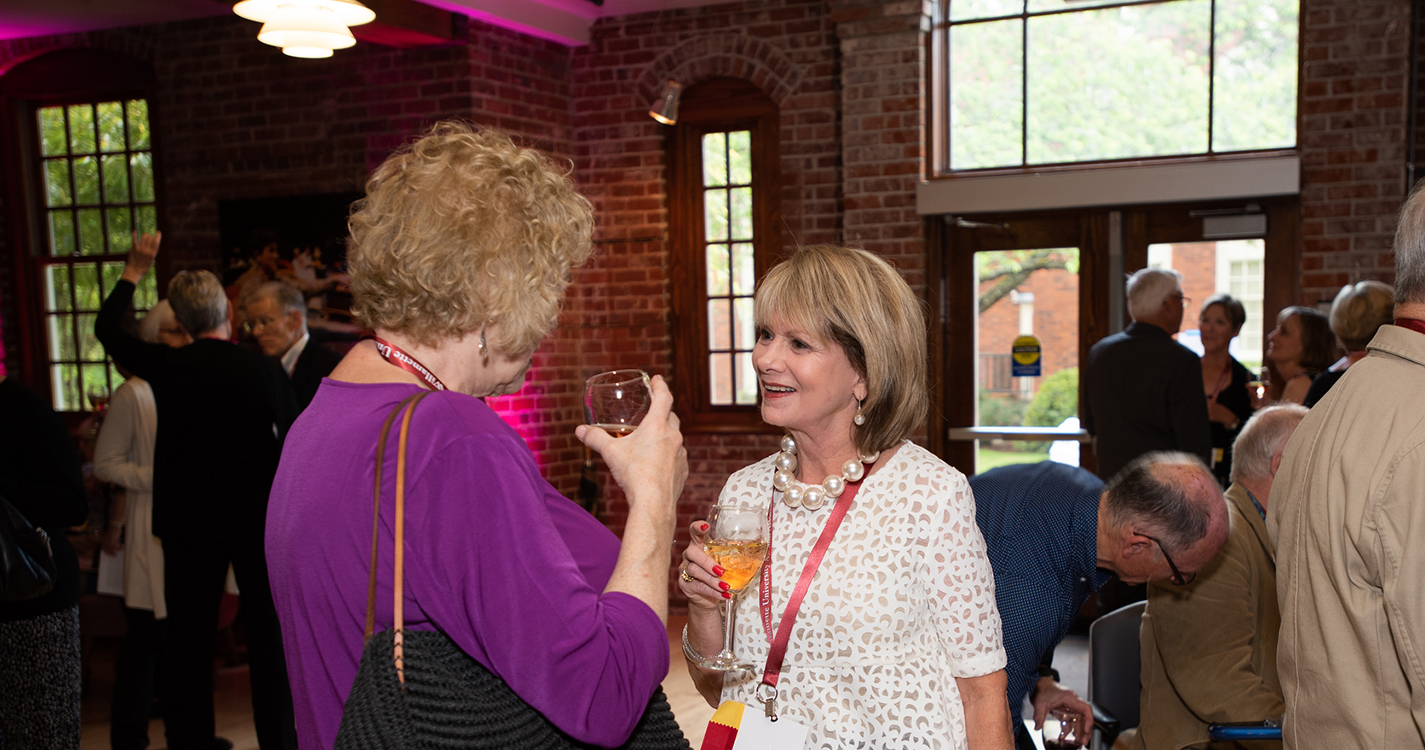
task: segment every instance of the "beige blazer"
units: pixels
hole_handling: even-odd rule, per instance
[[[95,447],[94,472],[99,479],[121,485],[127,490],[126,527],[124,554],[124,603],[128,608],[152,610],[156,619],[166,618],[162,541],[152,534],[152,479],[157,422],[155,401],[150,385],[141,378],[131,377],[115,390]]]
[[[1139,728],[1131,746],[1139,750],[1177,750],[1188,747],[1237,747],[1236,743],[1208,743],[1208,724],[1255,721],[1279,717],[1284,709],[1275,661],[1280,617],[1276,598],[1274,554],[1262,519],[1244,487],[1234,483],[1227,492],[1231,530],[1221,553],[1186,586],[1174,586],[1164,580],[1150,584],[1140,635],[1142,685]],[[1280,747],[1276,741],[1251,744],[1255,747]]]
[[[1282,616],[1278,663],[1286,705],[1285,748],[1380,748],[1414,750],[1425,748],[1425,335],[1387,324],[1369,344],[1367,356],[1355,364],[1313,409],[1289,441],[1268,505],[1268,529],[1277,548],[1279,602]]]

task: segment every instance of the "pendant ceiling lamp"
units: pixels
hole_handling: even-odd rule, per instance
[[[368,23],[375,19],[375,13],[356,0],[242,0],[232,8],[238,16],[264,24],[258,34],[258,41],[281,48],[289,56],[305,58],[322,58],[332,56],[334,50],[354,46],[355,40],[348,27]]]

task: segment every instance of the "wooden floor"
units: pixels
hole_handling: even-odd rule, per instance
[[[669,617],[670,671],[663,684],[674,713],[694,750],[700,747],[705,728],[714,710],[696,692],[688,675],[681,650],[681,632],[686,616],[675,612]],[[247,667],[218,668],[215,684],[215,698],[217,733],[233,742],[235,750],[257,750],[258,745],[252,724]],[[82,750],[105,750],[109,747],[108,736],[109,701],[112,689],[113,644],[97,646],[84,700]],[[1087,679],[1087,639],[1082,636],[1069,636],[1055,651],[1055,665],[1060,671],[1065,685],[1084,696]],[[166,748],[162,720],[155,719],[150,726],[151,749]]]
[[[673,710],[694,749],[701,745],[705,727],[714,710],[696,693],[687,672],[681,649],[681,631],[686,618],[683,614],[671,614],[668,626],[670,649],[670,673],[663,684]],[[217,734],[233,742],[235,750],[257,750],[258,744],[252,722],[247,666],[218,669],[215,684],[215,714]],[[107,750],[109,746],[109,701],[112,694],[115,643],[96,645],[83,703],[82,750]],[[150,748],[166,748],[162,720],[156,719],[150,723]]]

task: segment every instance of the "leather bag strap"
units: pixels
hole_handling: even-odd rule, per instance
[[[404,547],[405,474],[408,436],[410,424],[415,408],[424,397],[430,395],[431,391],[425,391],[416,395],[403,417],[398,439],[397,472],[395,486],[394,569],[394,601],[393,605],[394,635],[394,664],[399,682],[404,686],[403,635],[404,617],[403,613]]]
[[[378,569],[378,553],[380,498],[382,484],[384,463],[384,454],[390,430],[399,414],[413,401],[423,394],[419,392],[405,398],[392,410],[383,423],[376,449],[373,494],[373,522],[366,616],[363,634],[363,645],[374,633],[375,599]]]

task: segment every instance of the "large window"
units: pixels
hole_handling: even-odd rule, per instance
[[[1296,143],[1298,0],[1142,0],[1126,2],[1099,0],[945,0],[939,41],[946,53],[947,114],[939,119],[948,131],[948,154],[941,154],[940,163],[953,171],[1292,148]]]
[[[45,252],[38,262],[43,301],[46,357],[54,409],[75,412],[89,408],[86,399],[104,398],[124,380],[108,360],[93,331],[97,310],[120,276],[135,233],[156,231],[155,183],[147,102],[141,99],[111,100],[38,107],[36,127],[44,203]],[[153,274],[143,277],[134,301],[135,309],[145,311],[157,302]]]
[[[673,271],[674,303],[678,316],[677,373],[680,405],[686,405],[692,429],[758,429],[757,381],[751,358],[756,336],[752,302],[756,280],[770,263],[777,243],[776,210],[777,107],[751,83],[736,79],[714,79],[689,88],[683,98],[678,122],[671,132],[669,181],[670,213],[675,260]]]

